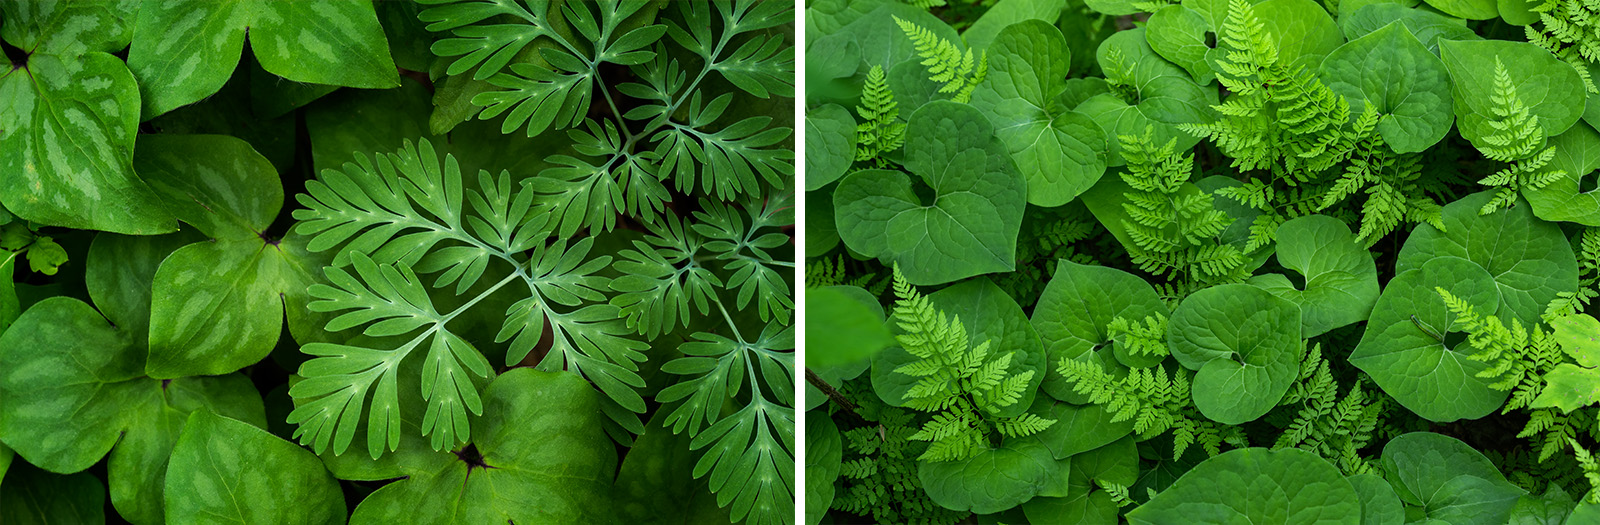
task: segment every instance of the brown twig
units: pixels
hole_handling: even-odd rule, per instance
[[[865,426],[873,424],[860,415],[857,411],[857,407],[840,393],[837,389],[828,383],[807,367],[805,371],[807,382],[821,391],[834,403],[842,409],[849,417],[860,425]]]

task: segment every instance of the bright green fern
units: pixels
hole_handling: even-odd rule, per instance
[[[1393,231],[1402,223],[1427,223],[1442,231],[1447,230],[1442,220],[1442,207],[1422,189],[1417,180],[1422,176],[1421,154],[1398,154],[1386,145],[1380,134],[1371,133],[1357,147],[1346,166],[1343,174],[1324,194],[1317,211],[1324,211],[1358,193],[1363,193],[1367,196],[1361,207],[1361,224],[1357,238],[1369,247]],[[1377,115],[1369,104],[1355,125],[1358,129],[1375,125]],[[1372,124],[1362,124],[1371,117]]]
[[[1488,158],[1511,165],[1479,181],[1481,184],[1499,187],[1494,197],[1480,209],[1480,214],[1486,215],[1513,205],[1523,189],[1539,189],[1567,176],[1564,170],[1544,170],[1556,153],[1554,146],[1541,148],[1545,143],[1545,135],[1539,124],[1539,116],[1531,114],[1531,109],[1523,103],[1509,74],[1501,60],[1496,55],[1494,91],[1491,96],[1492,110],[1496,118],[1485,122],[1493,132],[1481,137],[1475,145]]]
[[[856,108],[863,121],[857,127],[856,161],[873,161],[877,167],[884,167],[886,162],[881,155],[899,148],[903,144],[906,123],[899,121],[899,111],[892,92],[888,87],[882,67],[875,64],[869,73],[862,91],[861,105]]]
[[[1302,360],[1301,374],[1281,403],[1285,405],[1301,404],[1301,408],[1274,444],[1273,448],[1298,448],[1318,454],[1332,462],[1348,475],[1373,472],[1376,466],[1360,452],[1373,440],[1375,432],[1381,420],[1385,406],[1381,398],[1369,398],[1359,383],[1354,384],[1343,398],[1338,398],[1338,384],[1334,381],[1329,361],[1321,356],[1320,345],[1313,345]]]
[[[1539,16],[1539,21],[1524,28],[1527,40],[1546,49],[1559,58],[1573,65],[1590,93],[1600,93],[1589,71],[1589,67],[1600,63],[1600,3],[1593,0],[1544,0],[1532,8]]]
[[[1135,433],[1141,441],[1151,439],[1169,431],[1173,433],[1173,458],[1180,458],[1191,445],[1199,445],[1210,455],[1220,454],[1224,442],[1243,446],[1244,436],[1240,427],[1220,425],[1201,416],[1191,400],[1189,378],[1181,369],[1168,377],[1164,367],[1133,368],[1122,378],[1113,377],[1094,361],[1064,358],[1057,369],[1071,385],[1076,393],[1089,396],[1090,403],[1104,406],[1112,415],[1112,422],[1133,420]]]
[[[896,368],[894,372],[920,378],[905,394],[905,407],[934,414],[911,439],[930,442],[929,448],[918,459],[929,461],[951,461],[969,458],[991,447],[992,432],[1007,437],[1022,437],[1040,432],[1056,422],[1031,414],[1009,417],[998,416],[1000,409],[1018,403],[1034,374],[1032,370],[1014,374],[1008,370],[1014,353],[990,356],[988,340],[971,348],[966,330],[958,318],[948,318],[904,280],[897,266],[894,272],[894,289],[898,299],[892,316],[904,332],[896,338],[916,360]]]
[[[1473,306],[1451,294],[1443,288],[1435,288],[1456,319],[1455,324],[1468,334],[1468,344],[1478,352],[1467,356],[1472,360],[1489,363],[1489,367],[1476,376],[1496,380],[1488,386],[1497,390],[1513,392],[1501,413],[1526,407],[1538,396],[1544,385],[1543,376],[1564,360],[1564,354],[1551,333],[1538,324],[1526,328],[1518,319],[1512,319],[1509,328],[1497,317],[1478,314]]]
[[[964,103],[969,101],[974,90],[985,78],[987,71],[987,52],[981,52],[975,56],[971,48],[963,52],[954,44],[937,36],[931,31],[898,17],[894,17],[895,22],[915,45],[919,56],[923,59],[921,64],[927,68],[930,80],[942,85],[938,92],[953,94],[952,101]]]
[[[1159,314],[1144,317],[1142,322],[1118,316],[1108,324],[1107,332],[1117,345],[1125,349],[1129,355],[1140,356],[1165,357],[1169,351],[1167,345],[1167,317]]]
[[[1189,290],[1203,285],[1240,281],[1247,277],[1244,254],[1235,246],[1220,242],[1217,236],[1232,222],[1228,216],[1214,207],[1211,195],[1195,191],[1188,184],[1194,165],[1194,154],[1175,154],[1175,138],[1158,147],[1152,143],[1153,130],[1148,126],[1142,136],[1119,136],[1128,170],[1120,175],[1130,188],[1123,206],[1129,217],[1123,224],[1133,244],[1129,249],[1133,262],[1143,270],[1177,283],[1179,288]]]

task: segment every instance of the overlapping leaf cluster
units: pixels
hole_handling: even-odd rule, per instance
[[[782,2],[547,1],[430,0],[417,2],[158,2],[82,0],[0,3],[0,171],[0,308],[0,521],[103,519],[102,507],[133,523],[188,523],[219,519],[253,523],[431,523],[792,522],[795,497],[794,326],[794,9]]]
[[[815,1],[807,8],[806,153],[808,296],[807,347],[807,421],[831,422],[811,440],[850,442],[837,457],[807,451],[808,518],[814,523],[893,520],[926,500],[944,510],[1004,523],[1167,524],[1241,521],[1309,523],[1588,523],[1600,519],[1597,461],[1600,325],[1593,320],[1600,207],[1590,179],[1600,167],[1600,135],[1595,118],[1593,2],[1424,0],[1426,5],[1296,0],[907,2]],[[961,411],[989,391],[953,380],[931,389],[927,378],[940,358],[979,371],[972,376],[1040,379],[1020,392],[1019,408],[982,419]],[[880,471],[903,472],[907,429],[936,440],[917,459],[915,480],[884,492]],[[908,324],[900,291],[881,286],[890,270],[928,293],[921,325]],[[991,432],[995,419],[1053,421],[1036,433]],[[987,374],[970,356],[1012,356],[1004,373]]]

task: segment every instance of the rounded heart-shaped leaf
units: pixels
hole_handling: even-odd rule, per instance
[[[1297,449],[1272,450],[1261,448],[1248,448],[1230,451],[1202,462],[1148,502],[1129,512],[1126,517],[1131,525],[1170,525],[1192,523],[1271,523],[1287,525],[1357,525],[1361,523],[1361,500],[1356,491],[1335,466],[1315,454]]]
[[[1208,419],[1227,424],[1241,424],[1259,418],[1277,405],[1297,377],[1302,348],[1300,309],[1293,303],[1248,284],[1229,284],[1204,289],[1187,297],[1174,312],[1167,331],[1171,354],[1185,367],[1197,371],[1193,385],[1193,395],[1196,406]]]

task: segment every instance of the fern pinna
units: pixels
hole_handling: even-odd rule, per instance
[[[504,118],[500,131],[571,144],[538,173],[463,174],[455,158],[426,140],[323,172],[300,197],[296,231],[312,237],[311,251],[338,250],[325,284],[312,287],[312,311],[326,314],[328,332],[360,328],[359,336],[304,345],[310,356],[293,388],[295,436],[319,452],[344,453],[365,426],[367,453],[374,458],[399,448],[402,433],[419,432],[439,451],[472,444],[474,420],[484,412],[479,390],[503,367],[529,366],[581,375],[604,394],[609,434],[626,445],[645,428],[639,415],[658,410],[670,431],[684,434],[700,458],[694,470],[736,522],[790,523],[794,501],[793,324],[793,154],[790,128],[779,126],[761,108],[783,108],[793,94],[792,7],[776,2],[508,2],[430,0],[420,17],[432,31],[449,31],[431,50],[450,61],[442,81],[468,93],[478,119]],[[410,420],[405,407],[421,401],[427,408],[419,420]],[[504,316],[489,338],[471,331]]]
[[[990,447],[995,436],[1018,437],[1033,435],[1053,425],[1055,421],[1027,413],[1017,416],[999,416],[998,409],[1017,404],[1033,375],[1033,370],[1011,375],[1008,370],[1014,353],[989,356],[989,341],[970,347],[966,329],[956,317],[948,319],[907,282],[896,267],[894,274],[894,289],[897,300],[893,314],[894,322],[905,332],[896,338],[916,360],[896,368],[894,372],[919,378],[905,394],[905,407],[934,414],[911,439],[931,443],[918,459],[930,461],[951,461],[969,458]]]

